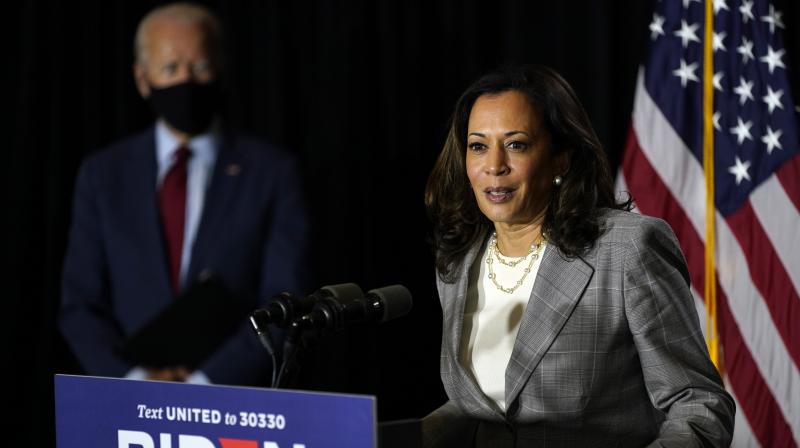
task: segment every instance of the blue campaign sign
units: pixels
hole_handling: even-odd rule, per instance
[[[321,448],[325,447],[374,448],[376,444],[375,397],[209,385],[203,385],[77,376],[55,375],[56,430],[57,448],[89,447],[144,448]]]

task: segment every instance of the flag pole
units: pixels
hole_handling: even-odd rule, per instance
[[[713,31],[714,27],[713,0],[705,0],[705,17],[703,59],[703,159],[706,195],[705,214],[705,232],[706,236],[705,253],[705,282],[704,286],[706,310],[707,343],[711,359],[717,369],[721,370],[718,335],[717,330],[717,308],[715,262],[715,214],[716,216],[714,173],[714,134],[713,115],[714,111],[713,68]]]

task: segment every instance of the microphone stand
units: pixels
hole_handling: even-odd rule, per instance
[[[268,353],[272,367],[271,371],[270,388],[287,388],[293,384],[300,367],[301,349],[307,349],[307,340],[303,337],[307,335],[307,328],[300,319],[293,320],[286,328],[286,336],[283,341],[281,363],[279,364],[274,342],[270,334],[269,325],[256,316],[251,316],[250,321],[257,334],[259,341]]]
[[[288,333],[283,346],[283,357],[280,369],[277,376],[272,386],[274,388],[286,388],[293,384],[296,375],[299,370],[299,365],[298,358],[299,348],[305,348],[302,340],[303,330],[299,322],[295,320],[290,325],[287,332]]]
[[[262,344],[269,352],[273,363],[272,388],[286,388],[293,384],[299,371],[302,349],[307,349],[308,341],[320,336],[323,332],[340,330],[348,324],[371,322],[382,322],[406,314],[411,307],[411,296],[407,289],[399,284],[370,291],[365,296],[356,284],[343,284],[325,288],[340,288],[341,296],[328,290],[325,295],[318,297],[310,312],[295,318],[287,325],[287,335],[283,345],[282,362],[278,370],[275,362],[276,358],[267,327],[270,321],[257,312],[251,316],[251,323],[258,334]],[[354,296],[353,290],[358,291]]]

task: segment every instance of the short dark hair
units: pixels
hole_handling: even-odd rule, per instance
[[[548,243],[558,248],[563,255],[570,258],[579,256],[589,249],[601,233],[600,216],[603,208],[630,209],[632,201],[617,202],[614,195],[612,176],[607,158],[584,109],[570,85],[555,70],[539,65],[528,65],[501,68],[482,77],[468,88],[457,102],[445,143],[427,182],[425,197],[426,206],[433,223],[437,270],[443,281],[453,281],[454,267],[460,263],[469,249],[480,240],[486,238],[493,224],[480,212],[466,173],[467,132],[470,113],[475,102],[481,96],[513,91],[522,93],[538,113],[549,136],[554,156],[567,153],[568,166],[560,186],[551,191],[542,227]]]

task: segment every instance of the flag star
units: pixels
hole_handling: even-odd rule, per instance
[[[721,92],[723,91],[723,88],[721,84],[721,81],[725,74],[721,71],[714,74],[712,80],[713,88]]]
[[[695,24],[689,25],[686,21],[682,19],[681,22],[681,29],[674,32],[674,35],[681,38],[683,47],[686,48],[690,40],[691,41],[700,42],[700,40],[695,32],[699,28],[699,24]]]
[[[742,44],[737,48],[737,52],[743,56],[743,64],[746,64],[748,61],[748,59],[755,59],[753,52],[753,42],[748,40],[744,35],[742,38]]]
[[[702,1],[700,0],[683,0],[683,5],[684,9],[688,7],[691,2],[696,2],[700,3]]]
[[[721,117],[721,113],[718,111],[712,115],[713,124],[714,128],[718,131],[721,131],[721,127],[719,121]]]
[[[779,140],[782,135],[782,130],[780,129],[774,132],[769,125],[767,128],[767,134],[761,137],[761,141],[767,145],[767,153],[771,155],[771,153],[775,147],[782,150],[782,146]]]
[[[726,32],[720,32],[718,35],[715,31],[712,36],[712,41],[713,51],[715,52],[718,50],[727,51],[724,45],[723,41],[726,36]]]
[[[742,77],[740,77],[740,85],[734,88],[734,93],[739,95],[739,99],[740,105],[744,105],[748,98],[754,101],[754,97],[752,93],[753,83],[752,81],[747,81]]]
[[[770,32],[774,34],[774,29],[776,25],[780,28],[785,28],[785,27],[782,21],[782,12],[775,10],[774,6],[771,3],[769,6],[769,15],[761,17],[761,20],[769,24]]]
[[[748,23],[748,20],[751,19],[755,20],[752,10],[753,5],[753,1],[744,0],[742,4],[739,9],[742,15],[742,19],[744,23]]]
[[[749,161],[742,162],[737,155],[735,158],[735,165],[728,168],[728,172],[736,176],[736,184],[739,185],[743,179],[751,180],[748,170],[751,164]]]
[[[650,23],[649,28],[651,32],[651,39],[654,40],[660,35],[665,35],[663,28],[665,22],[665,18],[654,13],[653,17],[653,21]]]
[[[737,135],[737,141],[740,146],[744,141],[746,139],[752,140],[752,136],[750,132],[750,128],[752,127],[752,121],[743,122],[741,118],[737,117],[738,125],[735,127],[730,128],[731,133]]]
[[[771,114],[776,107],[782,109],[783,109],[782,104],[780,99],[784,92],[781,90],[773,91],[770,86],[766,86],[768,91],[766,95],[762,97],[763,101],[767,104],[768,108],[768,112]]]
[[[775,66],[780,67],[785,69],[785,66],[781,59],[786,50],[782,49],[776,52],[772,49],[771,45],[768,45],[768,54],[758,59],[768,64],[768,68],[771,75],[773,73]]]
[[[717,14],[721,9],[728,10],[729,12],[729,8],[726,2],[726,0],[713,0],[713,6],[714,14]]]
[[[687,65],[684,59],[680,59],[680,68],[673,70],[673,74],[681,78],[681,83],[682,87],[686,87],[688,80],[698,82],[699,80],[694,72],[698,66],[697,62]]]

